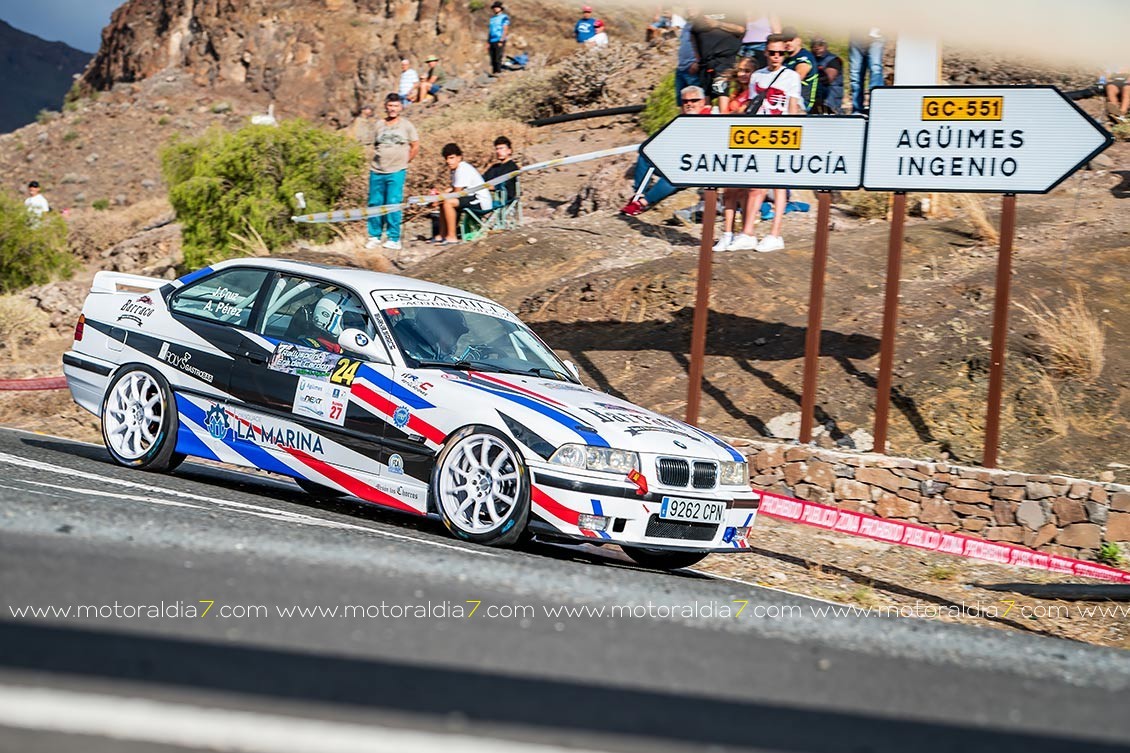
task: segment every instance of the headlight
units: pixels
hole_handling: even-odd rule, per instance
[[[640,465],[637,453],[623,450],[574,444],[567,444],[562,446],[550,457],[549,462],[575,468],[626,474],[633,470],[639,470]]]
[[[719,465],[719,483],[722,485],[732,485],[749,486],[749,479],[748,465],[746,462],[730,461],[722,461]]]

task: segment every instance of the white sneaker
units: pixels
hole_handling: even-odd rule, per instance
[[[402,244],[398,241],[388,240],[383,244],[382,248],[389,250],[398,251],[402,249]]]
[[[373,249],[378,248],[381,244],[380,237],[369,237],[365,244],[365,249]]]
[[[743,234],[737,234],[733,239],[729,245],[728,250],[732,251],[747,250],[753,250],[757,248],[758,242],[755,236],[751,236]]]
[[[756,247],[756,252],[770,252],[784,249],[783,237],[771,235],[766,235]]]
[[[713,252],[721,252],[729,250],[731,242],[733,238],[733,233],[723,233],[719,239],[713,247]]]

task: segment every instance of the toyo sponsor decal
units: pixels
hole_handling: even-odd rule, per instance
[[[1015,545],[988,541],[963,534],[937,531],[920,525],[877,517],[766,492],[757,492],[761,497],[760,511],[771,517],[895,544],[1001,564],[1013,565],[1130,584],[1130,573],[1108,566],[1040,552]]]
[[[116,321],[128,320],[134,322],[139,326],[143,324],[143,319],[148,319],[155,311],[152,299],[147,294],[136,299],[127,300],[119,309],[120,313]]]
[[[191,364],[192,352],[186,349],[181,353],[174,352],[168,342],[163,342],[158,354],[158,359],[189,375],[199,379],[209,384],[213,383],[214,375],[196,367]]]

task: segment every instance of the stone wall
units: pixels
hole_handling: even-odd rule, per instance
[[[1130,542],[1130,486],[1050,475],[1039,475],[961,466],[940,462],[928,462],[871,454],[855,454],[763,440],[731,440],[748,456],[753,487],[883,517],[923,523],[942,531],[970,533],[992,541],[1015,543],[1060,555],[1091,559],[1104,542]]]

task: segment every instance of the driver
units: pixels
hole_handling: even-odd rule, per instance
[[[424,356],[419,360],[435,360],[456,362],[462,357],[455,350],[458,340],[469,331],[463,314],[457,310],[438,308],[423,308],[415,315],[414,322],[424,338],[422,351]]]
[[[309,345],[340,354],[343,350],[336,340],[348,323],[363,315],[350,295],[341,290],[324,294],[314,306],[312,321],[315,331],[311,337],[302,338]]]

